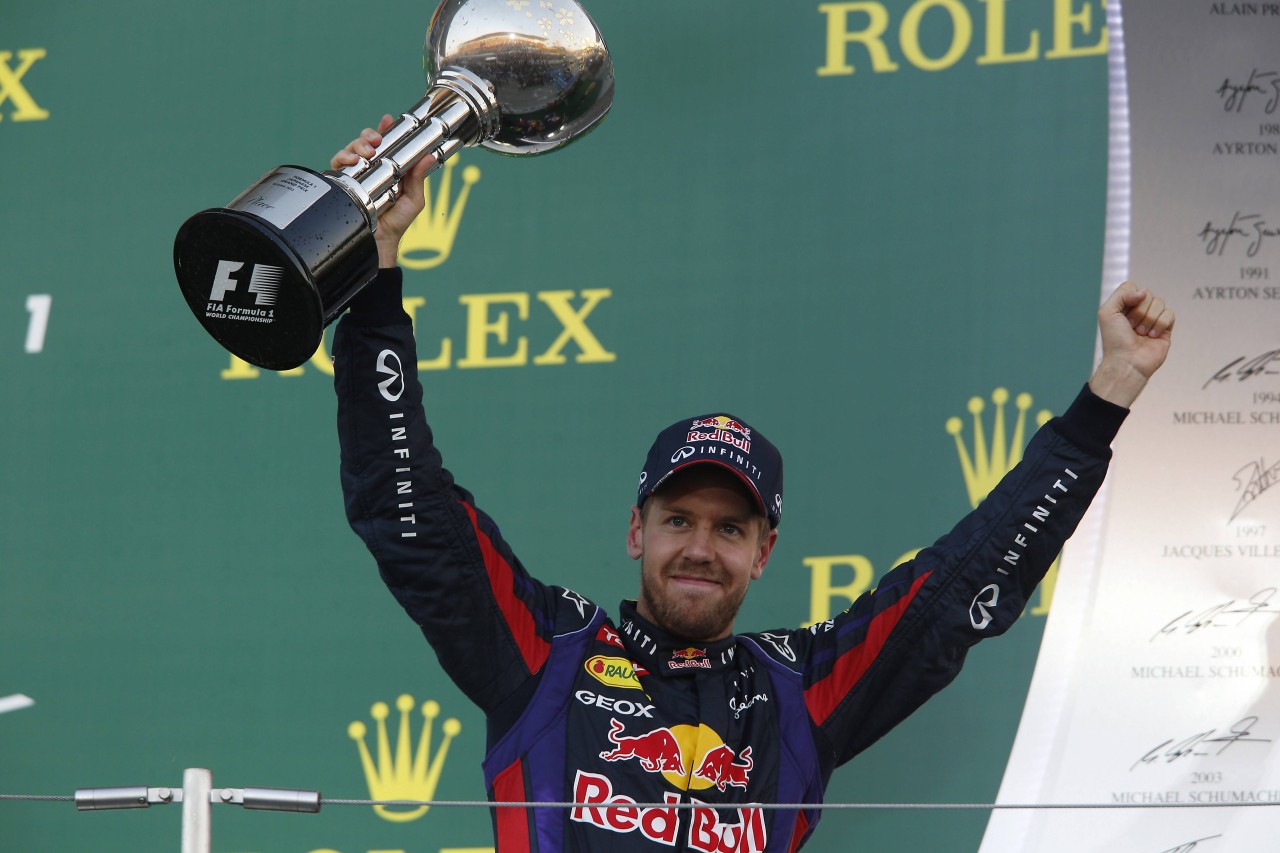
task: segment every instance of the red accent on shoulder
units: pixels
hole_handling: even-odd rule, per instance
[[[527,810],[523,808],[505,807],[495,807],[496,839],[497,845],[506,853],[527,853],[531,850],[529,820]],[[530,799],[525,793],[522,762],[518,759],[495,776],[493,787],[494,800],[498,802],[526,802]]]
[[[470,519],[481,550],[492,593],[530,673],[537,673],[549,657],[550,644],[538,635],[532,614],[515,593],[513,569],[497,550],[488,536],[479,526],[475,508],[463,500],[463,505]]]
[[[805,699],[811,718],[816,725],[822,725],[877,658],[885,642],[931,572],[927,572],[915,580],[910,589],[903,597],[871,620],[862,642],[846,651],[836,660],[830,673],[809,687],[805,692]]]
[[[803,811],[797,814],[794,830],[788,848],[788,853],[795,853],[800,847],[809,826],[809,822],[807,816]]]

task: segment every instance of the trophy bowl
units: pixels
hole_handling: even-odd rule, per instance
[[[480,142],[482,146],[506,155],[538,154],[551,151],[585,134],[608,113],[613,98],[613,69],[605,43],[596,26],[577,3],[546,2],[542,0],[479,3],[472,0],[445,0],[432,19],[424,45],[424,67],[428,80],[436,80],[445,68],[461,68],[488,82],[499,105],[498,126],[493,136]]]
[[[206,331],[228,351],[249,363],[271,370],[289,369],[304,363],[319,347],[324,329],[377,273],[376,233],[378,217],[399,197],[401,180],[427,155],[435,156],[433,170],[463,147],[480,146],[508,155],[536,155],[560,148],[594,128],[612,107],[614,80],[612,63],[599,29],[575,0],[506,0],[445,0],[434,13],[425,40],[423,63],[428,82],[427,94],[386,132],[373,158],[339,170],[317,171],[287,164],[270,171],[225,206],[193,214],[180,228],[174,244],[174,268],[188,306]]]

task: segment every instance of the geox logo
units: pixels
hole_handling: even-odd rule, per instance
[[[421,708],[423,723],[416,749],[412,745],[410,717],[415,701],[411,695],[403,694],[395,702],[400,715],[397,741],[393,749],[389,742],[386,721],[390,710],[384,702],[376,702],[369,712],[376,723],[378,761],[376,766],[364,738],[367,730],[364,722],[354,721],[348,726],[348,734],[357,744],[371,799],[388,800],[429,801],[433,799],[451,741],[461,730],[460,721],[451,717],[442,724],[443,740],[435,754],[431,753],[432,731],[441,706],[435,701],[426,701]],[[384,819],[393,822],[407,822],[419,818],[429,810],[429,806],[406,807],[375,805],[374,812]],[[399,808],[409,808],[409,811],[395,811]]]

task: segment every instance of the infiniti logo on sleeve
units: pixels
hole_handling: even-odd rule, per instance
[[[391,402],[397,401],[403,393],[405,387],[402,364],[396,353],[390,349],[379,352],[375,368],[377,372],[388,376],[388,378],[379,382],[378,387],[379,392],[383,398]]]
[[[989,584],[980,591],[971,604],[969,613],[972,626],[977,630],[984,630],[994,618],[988,610],[987,605],[993,608],[998,604],[999,596],[999,587],[995,584]]]

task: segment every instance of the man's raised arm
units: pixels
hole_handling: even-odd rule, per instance
[[[1129,409],[1155,371],[1164,363],[1169,351],[1175,315],[1162,299],[1130,282],[1123,282],[1102,304],[1098,312],[1098,320],[1103,352],[1101,360],[1089,382],[1090,388],[1098,397]]]

